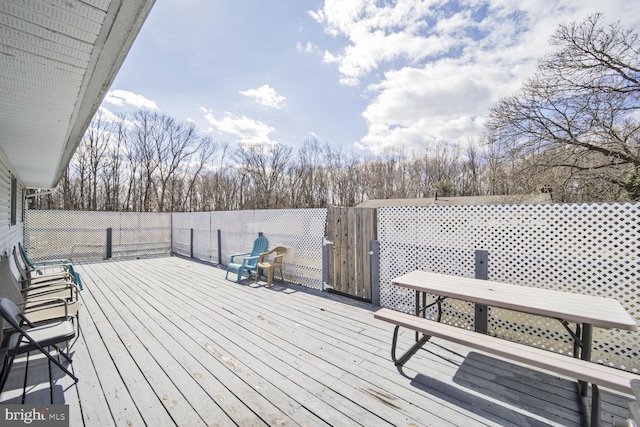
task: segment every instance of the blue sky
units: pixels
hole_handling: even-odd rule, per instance
[[[423,149],[441,142],[464,146],[481,135],[484,120],[490,108],[500,97],[512,94],[535,70],[536,61],[549,51],[548,39],[560,23],[581,20],[593,12],[603,12],[607,21],[621,21],[625,26],[640,29],[640,2],[627,0],[457,0],[449,1],[391,0],[157,0],[102,105],[112,113],[141,107],[155,109],[182,121],[193,120],[201,133],[210,135],[215,141],[246,144],[266,142],[298,147],[309,137],[357,152],[381,153],[388,148]]]

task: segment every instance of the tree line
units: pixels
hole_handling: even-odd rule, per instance
[[[182,123],[165,114],[144,110],[113,116],[105,110],[98,110],[58,186],[51,194],[35,197],[31,208],[152,212],[222,211],[244,209],[313,208],[332,206],[352,206],[369,199],[433,197],[435,191],[446,196],[504,195],[538,193],[541,188],[552,189],[555,202],[602,202],[640,199],[640,41],[634,29],[625,29],[619,23],[607,24],[597,13],[580,22],[561,25],[551,39],[555,52],[540,60],[534,77],[526,81],[518,93],[501,99],[491,110],[487,122],[485,136],[463,148],[444,142],[425,146],[418,150],[395,149],[379,155],[364,155],[309,138],[296,150],[283,144],[247,144],[235,148],[200,134],[192,122]]]
[[[442,143],[422,151],[390,150],[384,154],[363,156],[338,146],[308,138],[297,151],[283,144],[250,144],[231,149],[230,144],[214,142],[210,137],[200,135],[192,123],[180,123],[167,115],[146,110],[140,110],[130,114],[121,114],[115,121],[102,111],[96,115],[59,184],[52,193],[34,198],[33,209],[52,209],[159,212],[222,211],[244,209],[313,208],[332,206],[352,206],[369,199],[432,197],[436,188],[441,195],[465,195],[519,193],[530,190],[519,187],[501,163],[472,144],[465,149]]]

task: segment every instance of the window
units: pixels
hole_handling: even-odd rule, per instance
[[[11,179],[10,205],[10,225],[16,225],[17,221],[17,180],[12,174]]]

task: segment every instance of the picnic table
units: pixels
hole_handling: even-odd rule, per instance
[[[616,299],[511,284],[421,271],[413,271],[390,280],[393,285],[416,291],[415,315],[409,315],[384,308],[375,313],[376,318],[396,324],[392,344],[392,358],[397,366],[404,365],[433,335],[517,360],[578,378],[582,400],[586,402],[589,380],[593,382],[591,425],[599,425],[599,392],[595,386],[596,382],[630,394],[630,379],[640,378],[636,375],[590,362],[594,327],[623,329],[633,331],[639,330],[637,322]],[[487,333],[487,311],[485,306],[496,307],[556,319],[562,324],[574,342],[574,358],[488,336],[484,338],[475,332]],[[484,307],[484,310],[476,310],[476,331],[471,331],[440,323],[443,303],[449,298],[471,302]],[[395,356],[399,326],[407,327],[416,331],[416,343],[401,356]],[[437,308],[436,321],[425,319],[427,310],[432,307]],[[426,294],[434,295],[436,301],[426,304]],[[423,332],[423,337],[419,339],[418,332]],[[580,357],[580,362],[571,362]],[[485,318],[478,318],[479,313]]]
[[[609,298],[530,287],[492,281],[461,277],[421,271],[414,271],[392,279],[391,284],[416,291],[416,315],[424,314],[426,307],[420,306],[420,300],[424,301],[424,295],[432,294],[438,297],[435,304],[438,305],[447,298],[463,300],[483,305],[501,308],[558,319],[566,328],[569,321],[578,325],[578,332],[569,331],[579,349],[579,357],[590,361],[593,327],[614,328],[635,331],[639,329],[635,320],[624,308],[619,301]]]

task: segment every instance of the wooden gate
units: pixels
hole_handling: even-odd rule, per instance
[[[376,208],[352,208],[330,207],[327,214],[326,239],[334,244],[330,246],[328,263],[329,271],[327,284],[336,292],[370,301],[372,297],[371,266],[371,241],[376,239]]]

